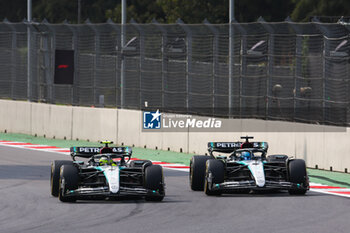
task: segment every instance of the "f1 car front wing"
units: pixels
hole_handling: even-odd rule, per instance
[[[111,193],[107,185],[103,187],[98,187],[92,188],[82,187],[75,190],[71,190],[67,191],[66,196],[76,196],[77,198],[81,197],[94,196],[115,197],[130,196],[140,196],[153,195],[158,196],[156,195],[161,195],[159,191],[157,190],[151,190],[143,188],[136,188],[120,187],[119,192],[117,193]]]
[[[309,189],[308,185],[306,188],[303,184],[299,184],[288,182],[266,181],[264,187],[261,187],[257,186],[254,180],[251,180],[247,181],[229,181],[218,184],[212,183],[211,190],[239,190],[246,189],[259,190],[278,189],[282,190],[299,189],[305,189]]]

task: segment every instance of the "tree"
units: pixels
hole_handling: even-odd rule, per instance
[[[40,21],[46,18],[51,23],[60,23],[66,19],[72,23],[77,23],[78,7],[78,0],[32,0],[32,9],[33,11],[32,16],[36,21]],[[106,10],[111,9],[115,6],[115,0],[81,0],[81,14],[82,22],[88,18],[93,22],[100,23],[106,21]],[[27,17],[27,1],[23,0],[13,0],[9,1],[0,1],[0,20],[6,18],[12,22],[18,22],[22,20]]]
[[[41,0],[33,4],[33,17],[37,18],[39,21],[45,18],[52,23],[60,23],[66,19],[72,23],[76,23],[78,15],[78,0]],[[81,0],[81,22],[89,18],[91,22],[99,23],[106,22],[105,12],[114,6],[115,2],[114,0]]]
[[[235,12],[236,12],[236,17],[237,21],[242,22],[253,22],[257,20],[261,15],[267,22],[280,22],[285,20],[292,12],[295,6],[294,0],[283,1],[279,0],[236,0],[235,7],[237,8]]]
[[[127,9],[128,21],[133,18],[140,23],[149,23],[154,18],[163,23],[174,23],[179,17],[186,23],[202,23],[205,18],[212,23],[228,23],[229,17],[229,0],[127,0]],[[294,21],[309,21],[310,17],[315,16],[350,16],[350,0],[239,0],[235,0],[235,17],[238,22],[254,22],[261,16],[269,22],[283,21],[286,17],[291,15]],[[60,23],[66,19],[72,23],[77,23],[78,7],[78,0],[33,0],[33,18],[40,22],[45,18],[52,23]],[[120,23],[121,13],[121,0],[81,0],[81,21],[84,22],[88,17],[92,23],[106,22],[107,18],[112,18],[115,22]],[[0,20],[6,18],[12,22],[18,22],[27,17],[27,1],[23,0],[12,0],[10,1],[0,1]]]
[[[214,23],[228,23],[229,19],[229,0],[141,0],[127,0],[128,5],[127,10],[128,19],[133,18],[140,23],[145,23],[149,22],[155,17],[159,22],[170,23],[175,23],[178,18],[182,19],[186,23],[202,23],[204,19],[208,19],[209,22]],[[292,0],[285,1],[275,0],[235,0],[235,7],[236,19],[241,22],[249,22],[256,21],[261,15],[268,21],[282,21],[288,16],[289,16],[294,8],[295,4]],[[116,22],[120,22],[121,12],[121,6],[119,2],[112,10],[107,10],[106,15],[111,18]]]
[[[296,6],[292,14],[292,19],[295,21],[310,21],[311,16],[350,16],[350,0],[293,0],[296,2]]]
[[[227,23],[229,16],[228,8],[229,4],[229,0],[221,0],[223,1],[212,0],[157,0],[157,4],[161,7],[165,15],[165,22],[170,23],[174,23],[178,18],[182,19],[185,23],[202,23],[204,19],[208,19],[212,23]]]
[[[138,22],[141,23],[147,23],[151,22],[153,18],[157,19],[160,22],[165,22],[165,15],[161,7],[157,4],[156,0],[128,0],[127,3],[127,21],[128,21],[132,18]],[[111,18],[114,22],[120,23],[121,21],[121,3],[118,3],[115,7],[107,10],[106,12],[106,16],[107,18]]]
[[[41,0],[36,2],[34,3],[36,4],[32,4],[33,10],[33,18],[37,21],[41,21],[45,18],[51,23],[60,23],[62,22],[66,19],[71,22],[76,22],[77,8],[77,6],[76,1],[64,0]]]
[[[170,23],[175,22],[177,18],[181,18],[185,23],[201,23],[206,17],[210,23],[228,23],[229,19],[229,0],[157,0],[157,2],[162,8],[166,16],[166,22]],[[235,19],[240,22],[255,22],[260,16],[264,17],[266,21],[282,21],[291,14],[295,4],[291,0],[287,1],[273,0],[236,0],[234,8],[235,10]]]
[[[27,6],[26,1],[20,0],[12,0],[10,1],[0,1],[0,20],[2,20],[5,18],[12,22],[17,22],[21,21],[25,18],[27,17]]]

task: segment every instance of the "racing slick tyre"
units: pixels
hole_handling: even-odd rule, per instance
[[[50,185],[51,195],[55,197],[58,197],[59,191],[59,185],[60,171],[60,167],[63,165],[72,165],[73,163],[72,161],[66,160],[56,160],[51,163],[51,172]]]
[[[301,186],[300,188],[294,189],[290,189],[289,192],[292,195],[303,195],[306,193],[308,185],[308,181],[306,167],[305,161],[301,159],[295,159],[290,161],[289,161],[288,165],[289,181],[292,183],[300,184]]]
[[[157,191],[158,192],[157,196],[152,193],[146,195],[145,200],[148,201],[162,201],[165,195],[164,184],[163,168],[159,165],[151,165],[145,168],[145,177],[144,184],[146,189]]]
[[[60,169],[59,196],[58,196],[60,201],[65,202],[75,202],[77,197],[73,196],[66,196],[68,190],[74,190],[78,188],[79,177],[78,170],[75,166],[71,165],[62,165]]]
[[[204,190],[205,194],[210,195],[221,195],[223,191],[219,190],[212,190],[212,185],[215,184],[223,183],[224,181],[224,175],[225,171],[224,164],[222,161],[216,160],[212,159],[214,160],[208,160],[206,163],[206,168],[204,186]]]
[[[193,191],[203,191],[204,187],[205,169],[206,171],[206,162],[211,158],[208,156],[193,156],[190,161],[190,169],[189,176],[190,186]]]

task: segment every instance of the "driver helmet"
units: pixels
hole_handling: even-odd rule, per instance
[[[242,159],[245,160],[251,160],[251,156],[252,158],[251,153],[252,152],[245,151],[244,150],[241,154]]]
[[[113,160],[112,159],[108,160],[109,159],[105,156],[102,156],[99,160],[99,165],[101,166],[110,165],[115,166],[115,164]]]

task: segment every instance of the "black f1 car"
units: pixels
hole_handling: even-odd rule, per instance
[[[246,142],[209,142],[208,145],[209,156],[193,156],[190,162],[190,172],[189,176],[191,189],[195,191],[204,191],[208,195],[219,195],[226,191],[242,193],[254,190],[288,190],[290,194],[295,194],[304,195],[309,189],[309,183],[305,161],[301,159],[294,159],[284,155],[273,155],[267,156],[268,145],[267,142],[248,142],[254,137],[241,137]],[[218,155],[217,153],[223,153],[227,155]]]
[[[71,156],[73,161],[59,160],[52,162],[51,167],[51,195],[57,197],[63,202],[73,202],[78,199],[97,198],[115,198],[123,196],[142,196],[148,201],[161,201],[165,195],[165,187],[162,167],[158,165],[153,165],[151,161],[147,160],[136,160],[130,161],[132,150],[130,147],[110,147],[107,145],[113,142],[104,141],[105,147],[70,147]],[[76,157],[88,158],[88,162],[76,161]]]

